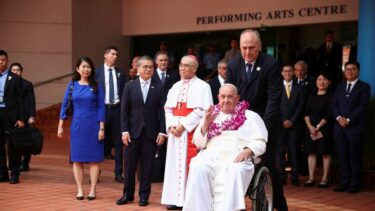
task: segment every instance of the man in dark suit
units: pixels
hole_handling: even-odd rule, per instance
[[[141,168],[141,178],[139,190],[139,198],[140,196],[139,206],[147,206],[149,197],[151,190],[151,180],[152,166],[156,148],[164,143],[166,136],[165,120],[163,104],[164,104],[162,84],[153,78],[154,70],[154,64],[152,58],[144,56],[139,59],[137,67],[139,74],[138,78],[126,84],[122,97],[121,114],[121,120],[122,140],[125,146],[125,175],[123,195],[116,203],[118,205],[126,204],[134,200],[135,184],[135,173],[138,161],[140,158]]]
[[[334,35],[333,31],[327,31],[325,34],[325,43],[324,43],[317,49],[318,55],[318,61],[320,70],[329,72],[333,81],[333,87],[334,87],[339,83],[342,81],[342,51],[343,53],[342,47],[339,43],[333,42],[333,39]]]
[[[304,107],[305,93],[304,88],[296,83],[296,81],[293,81],[293,67],[290,65],[285,65],[282,69],[281,73],[284,79],[283,83],[284,85],[284,89],[282,89],[282,94],[280,106],[282,126],[283,126],[282,131],[277,142],[278,143],[277,150],[277,159],[278,169],[280,173],[282,182],[282,183],[286,185],[287,177],[285,170],[285,155],[286,147],[288,150],[288,157],[291,162],[292,170],[292,174],[291,183],[295,186],[299,186],[299,172],[298,165],[299,161],[298,154],[299,152],[301,131],[303,130],[303,117]]]
[[[308,64],[304,61],[302,60],[298,60],[294,65],[294,69],[295,81],[296,83],[304,88],[307,96],[311,95],[315,95],[317,92],[316,82],[315,78],[314,78],[308,74],[309,68]],[[300,160],[299,164],[299,168],[300,174],[304,176],[308,175],[308,163],[307,159],[308,155],[305,151],[305,147],[308,140],[305,138],[308,137],[306,133],[307,129],[306,124],[302,121],[302,126],[300,140],[300,151],[301,151],[299,160]],[[304,103],[304,109],[306,105],[305,106],[306,100]]]
[[[336,121],[334,130],[335,140],[338,152],[339,162],[340,181],[339,186],[334,189],[334,191],[339,192],[346,191],[350,193],[354,193],[359,192],[361,171],[361,146],[362,148],[361,139],[364,134],[365,124],[365,115],[370,99],[370,85],[358,79],[359,75],[360,65],[357,61],[350,61],[345,64],[345,70],[344,74],[347,82],[338,85],[336,90],[333,108],[333,114]]]
[[[221,60],[220,62],[219,60],[217,67],[218,75],[215,77],[209,80],[209,82],[208,82],[210,86],[213,98],[214,105],[218,103],[218,96],[220,87],[225,83],[227,68],[227,63],[225,60]]]
[[[114,46],[110,46],[105,49],[104,58],[104,65],[97,68],[96,73],[96,79],[104,89],[105,93],[106,121],[105,122],[105,147],[104,151],[106,158],[111,159],[115,158],[115,181],[123,184],[123,152],[123,146],[121,140],[120,115],[120,104],[123,88],[126,81],[125,76],[121,70],[115,67],[115,63],[117,59],[118,49]],[[111,152],[113,145],[115,148],[115,156],[113,156]]]
[[[20,159],[19,155],[10,141],[8,142],[7,147],[8,152],[6,152],[5,146],[6,142],[5,131],[10,129],[14,127],[24,127],[23,95],[22,86],[22,79],[7,69],[8,56],[5,50],[0,50],[0,120],[0,182],[5,182],[9,181],[11,184],[15,184],[19,183],[19,176],[20,174],[19,169],[20,163]],[[8,155],[9,166],[10,174],[10,181],[9,179],[6,155]]]
[[[170,67],[169,61],[168,52],[164,52],[160,51],[155,54],[155,62],[157,66],[156,71],[153,75],[152,78],[156,81],[160,82],[163,86],[163,98],[165,101],[169,90],[174,84],[175,83],[180,80],[180,76],[178,70],[167,68]],[[153,178],[152,180],[156,182],[162,182],[164,177],[164,173],[166,156],[166,145],[162,144],[164,145],[159,146],[157,150],[157,158],[155,158],[160,160],[160,163],[156,162],[154,162],[155,166],[153,174]],[[161,164],[160,168],[157,166]],[[159,169],[162,172],[158,172]],[[165,103],[164,101],[163,104]]]
[[[21,77],[22,78],[23,86],[23,90],[24,114],[27,127],[28,126],[34,126],[35,122],[36,111],[34,90],[33,85],[32,83],[22,77],[23,69],[22,65],[19,63],[14,63],[10,65],[10,70],[15,74]],[[31,158],[31,154],[23,154],[23,160],[21,160],[21,164],[19,170],[22,171],[28,171]]]
[[[173,69],[169,69],[169,58],[166,52],[157,52],[155,56],[155,62],[157,66],[156,71],[153,75],[152,77],[157,81],[162,83],[164,90],[165,96],[166,96],[169,90],[174,84],[175,83],[180,80],[180,76],[177,70]]]
[[[241,99],[246,100],[250,103],[250,109],[260,115],[263,119],[269,133],[269,137],[267,145],[267,150],[264,156],[265,163],[270,169],[272,178],[275,197],[275,207],[279,210],[286,210],[288,209],[281,184],[281,181],[275,166],[277,139],[281,127],[280,120],[280,109],[279,104],[281,99],[282,81],[280,74],[280,67],[276,59],[261,52],[261,43],[259,34],[256,30],[248,29],[241,33],[240,42],[241,57],[236,57],[229,61],[228,66],[226,83],[232,83],[238,88]]]

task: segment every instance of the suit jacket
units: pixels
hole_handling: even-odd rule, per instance
[[[370,85],[360,80],[359,79],[352,89],[348,97],[346,97],[346,82],[338,85],[336,89],[333,108],[333,113],[335,120],[339,116],[351,119],[350,120],[348,125],[346,128],[342,128],[336,120],[335,127],[335,132],[339,132],[340,130],[344,130],[350,133],[355,134],[363,134],[365,127],[365,116],[370,100]]]
[[[5,110],[8,118],[11,123],[15,123],[18,119],[24,121],[25,119],[23,101],[23,91],[22,78],[21,78],[15,74],[10,71],[8,71],[8,75],[5,83],[4,90],[4,96],[3,98],[6,106]]]
[[[165,120],[164,109],[163,88],[161,83],[152,78],[150,86],[147,94],[146,103],[143,102],[143,97],[141,88],[140,79],[138,78],[126,84],[123,92],[121,106],[121,132],[129,132],[132,139],[137,139],[141,134],[143,127],[145,128],[148,139],[155,139],[159,133],[166,133]]]
[[[328,44],[324,43],[318,48],[318,59],[320,66],[321,70],[324,70],[337,73],[341,70],[342,58],[342,47],[339,43],[333,42],[331,47],[331,51],[327,52],[327,45]]]
[[[213,103],[216,104],[218,103],[218,98],[219,90],[221,86],[218,76],[215,77],[209,80],[209,82],[208,82],[210,86],[212,94],[213,99]]]
[[[305,89],[300,85],[298,85],[294,80],[291,89],[290,98],[288,99],[285,88],[282,89],[282,94],[280,106],[281,116],[282,121],[289,120],[292,122],[294,127],[298,126],[303,125],[303,121],[304,104],[306,95],[305,93]]]
[[[167,95],[169,90],[174,84],[175,83],[180,80],[180,76],[177,70],[173,69],[167,69],[166,74],[166,81],[163,87],[164,93],[166,98]],[[156,70],[155,71],[152,77],[154,80],[161,83],[160,77],[159,76]]]
[[[305,79],[298,83],[298,79],[296,77],[294,80],[297,84],[303,86],[305,89],[308,95],[315,95],[317,93],[316,80],[314,77],[309,76],[308,75]]]
[[[282,79],[280,71],[280,67],[276,59],[262,52],[260,52],[258,57],[255,62],[252,73],[251,79],[247,82],[246,75],[245,60],[240,56],[236,57],[229,61],[228,65],[226,82],[233,84],[238,88],[241,99],[249,102],[250,106],[250,110],[252,110],[259,114],[263,119],[268,130],[272,128],[274,122],[276,117],[279,117],[280,111],[280,105],[282,85]]]
[[[36,105],[35,98],[33,84],[30,82],[24,79],[23,80],[23,89],[24,101],[24,105],[25,121],[27,122],[30,117],[35,117],[36,115],[36,108],[35,103]]]
[[[126,78],[122,70],[119,69],[115,67],[116,74],[117,80],[117,84],[118,96],[121,103],[121,98],[124,87],[125,81],[126,83]],[[105,92],[105,82],[104,65],[102,65],[96,69],[96,80],[100,83],[104,90],[104,94]]]

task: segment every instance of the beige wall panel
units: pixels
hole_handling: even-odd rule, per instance
[[[13,62],[20,62],[24,67],[24,77],[28,80],[32,81],[33,83],[37,83],[43,81],[63,75],[64,75],[73,71],[72,63],[71,54],[47,54],[29,53],[31,54],[25,53],[9,53],[9,65]]]
[[[0,4],[1,11],[0,14],[0,22],[19,22],[54,23],[71,23],[71,12],[70,14],[71,6],[71,0],[2,0]]]
[[[358,0],[332,0],[328,1],[322,0],[307,1],[295,0],[266,1],[262,0],[251,0],[246,1],[242,0],[225,0],[205,1],[193,0],[187,1],[165,0],[152,1],[144,0],[123,0],[123,35],[134,35],[157,34],[188,32],[207,31],[237,29],[254,27],[269,26],[298,25],[302,24],[332,22],[358,20]],[[209,16],[217,17],[247,13],[257,13],[259,18],[246,21],[228,22],[218,22],[210,24],[197,24],[198,17],[205,18],[207,22]],[[345,5],[345,13],[337,14],[329,14],[315,15],[314,7],[336,6],[338,5]],[[282,10],[293,11],[293,17],[287,12]],[[273,14],[273,18],[268,18],[269,13]],[[298,12],[302,9],[301,16]],[[278,18],[274,18],[278,14]]]
[[[1,32],[3,39],[0,40],[0,46],[10,52],[12,51],[17,52],[40,52],[63,53],[71,53],[72,45],[71,47],[72,40],[71,35],[72,33],[70,24],[41,24],[19,23],[0,23],[0,28],[7,29]]]
[[[68,82],[64,80],[65,81],[57,81],[43,86],[37,87],[34,90],[37,101],[37,109],[39,109],[53,105],[57,103],[62,102],[62,99],[64,95]]]

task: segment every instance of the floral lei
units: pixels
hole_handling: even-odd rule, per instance
[[[245,112],[248,107],[249,107],[249,103],[246,101],[241,101],[241,102],[237,104],[230,118],[226,120],[221,123],[215,123],[213,120],[210,124],[208,128],[207,138],[209,139],[215,136],[219,135],[225,130],[236,130],[244,123],[246,119]],[[213,109],[213,113],[212,114],[213,116],[217,116],[219,114],[220,110],[220,105],[216,104]]]

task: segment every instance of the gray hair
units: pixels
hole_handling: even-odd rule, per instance
[[[258,42],[261,44],[261,41],[260,36],[258,31],[253,29],[247,29],[243,31],[242,32],[240,36],[240,41],[242,37],[242,36],[248,33],[249,33],[255,36]]]
[[[144,55],[145,56],[141,56],[137,62],[137,67],[139,67],[143,61],[149,61],[154,62],[152,58],[150,56]]]
[[[235,95],[238,95],[238,90],[236,86],[230,83],[226,83],[220,87],[219,92],[219,94],[221,90],[225,88],[227,88],[227,87],[232,89]]]
[[[301,66],[304,71],[308,71],[308,66],[306,62],[302,60],[300,60],[296,62],[294,66],[294,68],[297,66]]]

